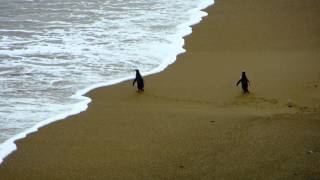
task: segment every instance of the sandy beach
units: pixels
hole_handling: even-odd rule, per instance
[[[209,14],[201,23],[194,26],[192,35],[186,37],[185,53],[178,56],[177,61],[162,72],[145,78],[145,92],[139,94],[132,86],[132,80],[115,85],[94,90],[87,94],[93,101],[85,112],[51,124],[17,142],[18,150],[8,156],[0,166],[0,180],[28,179],[153,179],[183,180],[190,179],[282,179],[320,179],[320,0],[247,0],[243,1],[233,0],[216,0],[214,6],[205,10]],[[235,85],[244,69],[251,83],[249,95],[243,95],[241,89]]]

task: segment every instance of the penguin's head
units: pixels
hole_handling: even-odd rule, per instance
[[[140,76],[140,73],[138,69],[134,70],[136,71],[136,75]]]

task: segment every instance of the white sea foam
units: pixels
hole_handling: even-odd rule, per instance
[[[192,32],[191,26],[200,22],[203,16],[208,15],[201,10],[213,4],[214,0],[179,0],[175,1],[163,0],[163,2],[147,0],[107,1],[64,1],[51,3],[33,0],[28,1],[28,5],[15,9],[19,6],[8,0],[8,6],[13,5],[13,14],[18,11],[13,18],[8,18],[5,26],[0,25],[0,59],[0,79],[1,83],[0,100],[0,127],[0,161],[16,149],[15,141],[24,137],[28,134],[37,131],[40,127],[86,110],[91,100],[83,95],[93,89],[118,83],[133,78],[135,69],[140,69],[143,75],[147,75],[160,72],[176,60],[177,55],[184,52],[184,37]],[[76,4],[77,8],[72,14],[50,14]],[[36,14],[29,13],[30,18],[23,14],[37,9]],[[1,130],[8,130],[9,133],[1,133]],[[41,10],[49,9],[41,15]],[[0,11],[0,18],[2,13],[10,13],[5,11]],[[1,18],[2,22],[7,20]]]

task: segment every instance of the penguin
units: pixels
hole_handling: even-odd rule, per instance
[[[138,92],[143,92],[144,90],[144,81],[139,71],[140,70],[135,70],[136,72],[136,77],[133,82],[133,87],[136,81],[137,83]]]
[[[236,86],[238,86],[239,83],[241,83],[243,91],[245,94],[249,93],[248,87],[250,84],[250,82],[246,76],[246,74],[244,70],[242,73],[241,79],[237,82]]]

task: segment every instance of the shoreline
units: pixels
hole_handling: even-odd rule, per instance
[[[56,116],[48,118],[42,121],[37,123],[33,126],[17,134],[0,144],[0,165],[6,157],[18,149],[16,146],[15,141],[20,140],[27,137],[28,134],[35,133],[41,128],[49,125],[54,122],[63,120],[67,118],[81,113],[85,111],[88,107],[92,100],[91,98],[87,96],[89,92],[99,88],[103,88],[128,81],[134,78],[130,76],[128,76],[123,78],[117,79],[104,83],[96,84],[82,90],[77,91],[72,97],[76,99],[82,100],[82,102],[77,103],[73,109],[69,112],[60,114]],[[181,54],[185,52],[184,45],[184,38],[192,33],[192,26],[196,25],[196,24],[200,23],[203,18],[208,15],[204,10],[210,6],[214,6],[214,0],[206,0],[196,8],[189,11],[194,13],[190,20],[186,23],[179,26],[180,30],[176,36],[179,37],[179,41],[182,42],[178,51],[175,58],[171,58],[164,63],[160,65],[156,68],[146,72],[142,75],[147,76],[155,74],[160,73],[177,60],[177,57]]]
[[[267,2],[249,0],[244,2],[233,2],[217,1],[214,6],[206,10],[211,14],[193,29],[193,33],[186,38],[185,48],[187,52],[178,56],[177,61],[162,72],[146,77],[146,92],[139,94],[130,88],[132,83],[128,81],[105,88],[99,88],[87,94],[93,99],[88,110],[78,115],[69,117],[67,121],[61,121],[53,123],[17,142],[19,150],[9,156],[0,167],[0,177],[7,179],[18,178],[27,179],[56,178],[83,179],[93,178],[102,179],[233,179],[291,179],[320,178],[319,162],[320,94],[318,89],[319,57],[319,36],[316,32],[320,5],[315,2],[285,1],[280,2],[273,0]],[[254,83],[249,96],[241,96],[241,90],[234,86],[243,67],[247,69],[249,79]],[[292,105],[287,102],[290,97]]]

